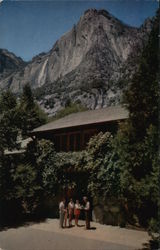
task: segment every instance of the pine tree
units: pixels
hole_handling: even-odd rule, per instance
[[[134,76],[131,84],[129,88],[126,92],[124,96],[124,101],[130,113],[130,117],[129,121],[132,127],[132,132],[135,139],[142,139],[146,133],[146,130],[151,124],[157,126],[158,124],[158,99],[159,95],[158,78],[158,70],[159,66],[158,57],[158,38],[159,22],[160,14],[158,11],[154,20],[153,27],[150,35],[149,40],[142,54],[139,66],[139,70]]]
[[[27,85],[24,86],[22,97],[21,97],[19,105],[19,112],[21,116],[21,123],[22,135],[26,136],[27,135],[28,135],[30,131],[39,126],[43,124],[47,121],[47,117],[45,113],[41,110],[39,106],[34,99],[34,97],[33,95],[30,87],[28,83]]]
[[[158,192],[159,188],[157,184],[159,177],[159,169],[157,157],[158,147],[158,107],[159,91],[158,80],[159,70],[158,55],[159,51],[158,44],[158,36],[160,13],[158,10],[154,21],[152,30],[147,44],[143,51],[140,61],[138,72],[134,75],[130,85],[124,96],[124,102],[130,113],[129,120],[122,125],[118,133],[116,140],[117,145],[116,150],[119,156],[119,168],[121,168],[121,188],[122,192],[127,199],[131,210],[137,215],[141,223],[146,226],[150,218],[157,216],[158,202]],[[149,206],[151,209],[147,210]]]
[[[8,91],[2,93],[0,97],[0,147],[3,152],[5,148],[11,149],[15,148],[17,144],[16,144],[18,132],[18,116],[16,108],[17,103],[16,100],[15,96],[8,90]]]

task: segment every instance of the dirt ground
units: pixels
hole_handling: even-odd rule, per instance
[[[59,228],[59,221],[56,219],[48,219],[44,222],[32,224],[14,229],[9,229],[5,231],[0,232],[0,250],[52,250],[138,250],[143,248],[144,244],[146,244],[150,239],[147,233],[148,232],[122,228],[115,226],[102,225],[98,223],[92,222],[90,230],[85,230],[85,221],[80,221],[79,223],[80,227],[74,226],[71,228],[65,228],[63,229]]]

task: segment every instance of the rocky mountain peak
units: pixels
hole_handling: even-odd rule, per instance
[[[24,64],[24,61],[19,57],[17,57],[14,53],[7,51],[9,50],[4,49],[0,49],[0,55],[1,59],[2,57],[6,59],[6,64],[7,62],[7,58],[8,60],[8,61],[13,62],[11,63],[15,64],[15,66],[18,66]],[[2,64],[2,61],[1,62]]]
[[[26,65],[24,61],[19,57],[18,57],[13,53],[12,53],[5,49],[0,49],[0,80],[8,76],[12,73],[16,71],[21,69],[22,68]]]
[[[92,8],[88,9],[84,12],[84,16],[87,17],[88,16],[92,16],[98,13],[99,12],[95,9]]]
[[[88,18],[89,18],[101,15],[105,17],[110,19],[111,18],[113,17],[107,10],[103,9],[98,10],[96,9],[89,9],[85,11],[83,17]]]
[[[4,77],[0,79],[0,85],[2,89],[10,86],[11,90],[15,92],[20,92],[26,83],[30,83],[36,94],[42,107],[51,114],[55,114],[60,109],[66,105],[66,100],[72,100],[72,102],[77,102],[92,109],[109,106],[118,103],[121,97],[122,89],[122,79],[126,79],[133,74],[136,67],[137,59],[141,51],[147,40],[151,27],[148,20],[141,28],[130,27],[111,15],[108,11],[104,10],[88,9],[82,16],[79,21],[71,30],[66,33],[56,42],[51,50],[47,53],[42,53],[32,59],[33,60],[19,70],[14,72],[11,76]]]

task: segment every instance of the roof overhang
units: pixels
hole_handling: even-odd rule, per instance
[[[124,107],[120,106],[113,106],[111,107],[101,109],[93,110],[92,110],[76,113],[71,114],[64,117],[39,127],[35,129],[31,132],[31,136],[32,135],[45,132],[55,131],[65,129],[80,127],[83,127],[89,125],[97,125],[105,123],[109,123],[111,122],[124,120],[128,118],[129,117],[129,113],[128,112]]]

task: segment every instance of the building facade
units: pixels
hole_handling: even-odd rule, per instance
[[[91,110],[72,114],[68,115],[63,118],[54,121],[39,127],[35,129],[31,132],[31,136],[33,136],[39,139],[48,139],[54,142],[55,148],[57,152],[64,151],[64,152],[73,151],[79,151],[85,149],[86,146],[90,138],[95,135],[102,131],[103,132],[109,131],[113,133],[116,132],[119,122],[128,118],[128,111],[124,108],[120,106],[114,106],[110,107],[96,110]]]

